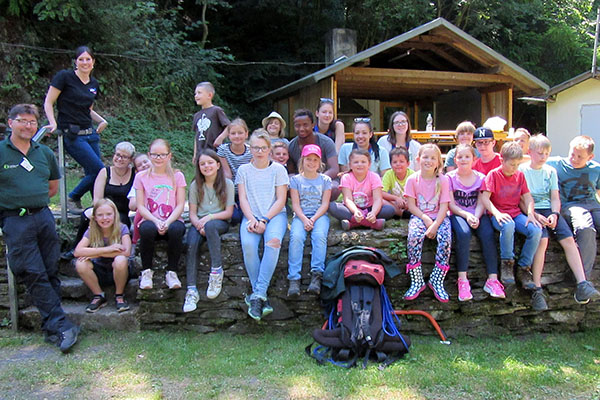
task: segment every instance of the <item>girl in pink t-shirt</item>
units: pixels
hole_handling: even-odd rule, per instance
[[[383,204],[382,183],[380,176],[370,170],[371,158],[368,150],[354,149],[350,154],[349,159],[350,171],[341,177],[340,186],[343,196],[343,205],[334,201],[330,203],[329,213],[341,221],[342,229],[347,230],[360,226],[366,227],[382,231],[386,219],[392,218],[395,212],[392,206]]]
[[[184,208],[186,183],[184,175],[179,171],[173,171],[171,164],[171,148],[168,142],[162,139],[157,139],[152,142],[148,155],[151,161],[152,167],[136,175],[133,186],[136,190],[136,201],[138,210],[143,219],[139,226],[140,240],[139,247],[143,269],[140,282],[140,289],[151,289],[153,285],[153,274],[152,267],[156,240],[168,240],[168,265],[165,280],[169,289],[180,289],[181,285],[176,272],[183,246],[183,236],[186,229],[181,217]]]
[[[440,173],[443,166],[440,149],[434,144],[429,143],[422,146],[418,151],[417,162],[420,167],[420,171],[410,176],[407,180],[405,188],[405,195],[407,199],[408,209],[412,215],[409,222],[408,231],[408,242],[407,249],[409,261],[407,265],[407,271],[411,278],[411,286],[405,294],[404,299],[413,300],[425,289],[425,285],[421,265],[422,248],[425,237],[432,239],[437,237],[438,244],[436,254],[436,262],[428,283],[436,298],[442,302],[448,302],[449,297],[444,288],[443,281],[448,270],[451,246],[451,228],[450,221],[447,215],[450,200],[449,179]]]

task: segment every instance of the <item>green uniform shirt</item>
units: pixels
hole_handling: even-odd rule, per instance
[[[45,145],[33,142],[26,156],[11,143],[10,137],[0,142],[0,210],[13,210],[21,208],[38,208],[47,206],[49,202],[48,192],[49,188],[49,180],[55,180],[61,177],[56,159],[52,150]]]

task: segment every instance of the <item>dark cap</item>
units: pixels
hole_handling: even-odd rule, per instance
[[[493,131],[488,128],[484,127],[480,127],[475,130],[473,137],[474,140],[487,139],[494,139]]]

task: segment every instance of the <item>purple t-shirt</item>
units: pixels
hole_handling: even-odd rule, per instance
[[[450,188],[453,194],[456,205],[462,209],[474,215],[476,209],[478,196],[480,192],[482,184],[485,178],[483,174],[477,171],[473,171],[476,177],[476,179],[472,185],[467,187],[460,182],[458,175],[458,169],[449,172],[445,175],[450,179]]]

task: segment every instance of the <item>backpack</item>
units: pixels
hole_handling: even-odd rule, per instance
[[[379,362],[382,368],[392,363],[407,353],[410,346],[410,340],[399,332],[400,321],[393,312],[393,308],[383,285],[385,271],[383,266],[363,260],[349,259],[344,266],[343,271],[345,290],[329,307],[327,326],[313,331],[312,337],[319,345],[312,349],[313,343],[306,347],[306,353],[320,364],[328,362],[341,367],[349,368],[356,365],[358,358],[363,357],[362,367],[365,368],[370,358]]]

